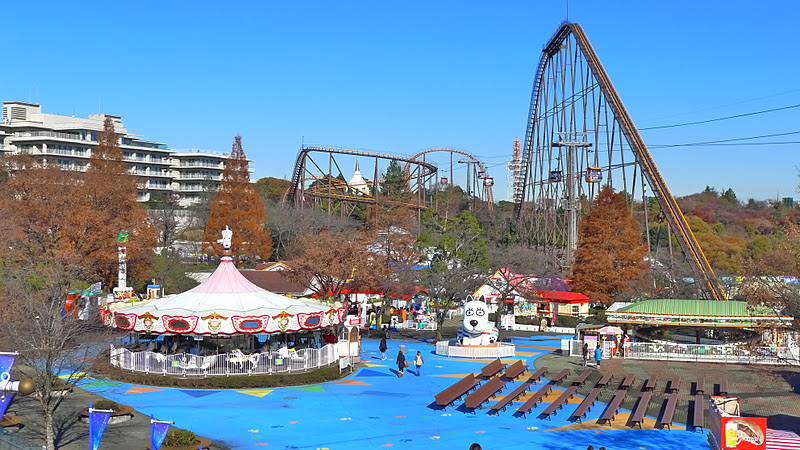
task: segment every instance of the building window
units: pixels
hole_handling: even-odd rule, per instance
[[[580,306],[578,305],[572,305],[572,315],[575,316],[579,315],[580,311]]]

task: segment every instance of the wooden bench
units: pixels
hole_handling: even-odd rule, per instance
[[[522,405],[517,409],[517,413],[522,414],[524,418],[527,412],[529,412],[532,407],[536,407],[541,400],[546,394],[550,392],[552,388],[552,384],[545,384],[531,397]]]
[[[673,379],[671,380],[670,380],[667,389],[666,387],[666,392],[669,393],[675,393],[679,391],[681,382],[680,379]]]
[[[705,403],[704,398],[702,394],[696,394],[694,397],[694,406],[693,419],[692,423],[694,427],[698,427],[702,430],[704,427],[704,407]]]
[[[620,389],[624,389],[626,390],[630,388],[633,384],[635,381],[635,375],[633,374],[628,374],[623,380],[620,385]]]
[[[494,377],[470,394],[465,399],[465,407],[472,410],[481,407],[482,404],[486,402],[505,385],[506,381],[498,377]]]
[[[535,382],[539,382],[541,379],[541,377],[547,374],[548,369],[547,367],[543,367],[529,377],[527,381],[532,383]]]
[[[576,380],[574,380],[572,384],[576,386],[580,386],[584,384],[589,377],[591,375],[592,371],[591,369],[586,369],[580,374]]]
[[[645,391],[652,391],[656,388],[658,379],[657,376],[650,376],[646,381],[643,387],[644,392]]]
[[[532,384],[531,382],[524,382],[519,386],[509,393],[502,399],[497,402],[491,406],[490,411],[496,413],[500,411],[504,411],[508,405],[515,400],[530,388]]]
[[[719,395],[723,396],[728,395],[728,379],[724,379],[719,382],[718,389],[718,395]]]
[[[701,395],[705,393],[705,377],[701,378],[695,382],[695,388],[694,393],[695,395],[700,394],[702,394]]]
[[[435,395],[435,402],[437,406],[440,406],[445,408],[453,403],[478,385],[479,380],[471,373],[466,376],[452,385]]]
[[[598,387],[604,387],[608,384],[610,383],[613,378],[613,374],[611,372],[607,372],[609,373],[604,374],[601,378],[596,384],[595,386]]]
[[[553,377],[550,381],[551,384],[556,384],[563,380],[565,377],[569,375],[570,371],[569,369],[564,369],[561,371]]]
[[[487,378],[492,377],[502,371],[506,367],[505,363],[504,365],[498,357],[497,359],[488,364],[481,369],[480,373],[482,377]]]
[[[527,370],[528,366],[524,364],[522,360],[519,360],[513,364],[506,369],[504,375],[503,373],[503,378],[507,379],[512,381]]]
[[[622,402],[627,394],[627,390],[623,389],[619,389],[617,393],[608,405],[606,409],[602,415],[600,419],[604,421],[610,425],[610,422],[614,420],[614,416],[616,415],[619,408]]]
[[[678,393],[674,391],[669,397],[667,401],[666,406],[659,422],[662,426],[667,426],[671,431],[671,427],[678,400]]]
[[[587,414],[590,409],[595,403],[598,396],[602,393],[602,388],[596,387],[589,394],[574,411],[571,416],[581,422],[583,417]]]
[[[557,409],[561,409],[566,401],[573,397],[578,387],[576,386],[570,386],[554,401],[541,413],[549,419],[550,419],[550,415],[554,413]]]
[[[653,393],[652,391],[647,391],[640,397],[639,401],[630,418],[630,421],[632,425],[638,424],[641,430],[641,423],[644,419],[646,412],[648,406],[652,397]]]

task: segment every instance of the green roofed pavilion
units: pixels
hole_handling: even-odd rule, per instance
[[[731,327],[774,327],[789,326],[794,318],[782,315],[769,308],[760,306],[754,306],[742,301],[691,300],[687,299],[646,299],[622,307],[616,310],[610,310],[606,313],[607,319],[610,323],[622,323],[656,325],[669,325]]]

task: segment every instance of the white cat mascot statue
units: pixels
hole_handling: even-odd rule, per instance
[[[471,295],[467,297],[464,307],[464,312],[462,328],[458,331],[458,340],[461,345],[490,345],[496,343],[498,339],[498,329],[488,321],[489,310],[483,295],[476,299]]]

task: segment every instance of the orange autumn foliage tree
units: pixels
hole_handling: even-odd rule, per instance
[[[250,181],[248,162],[241,144],[241,136],[236,136],[231,155],[228,159],[222,174],[222,180],[218,191],[211,201],[210,216],[205,227],[205,240],[209,252],[218,256],[223,254],[222,245],[216,242],[221,236],[221,231],[227,226],[233,231],[232,242],[232,254],[239,260],[248,260],[252,263],[258,260],[267,260],[271,257],[272,243],[270,232],[266,229],[267,217],[261,197]]]
[[[98,144],[92,152],[89,166],[85,174],[83,188],[86,201],[86,216],[82,222],[82,228],[76,228],[73,242],[82,254],[90,255],[102,280],[109,285],[116,280],[118,269],[118,253],[116,239],[120,232],[128,232],[129,237],[126,244],[128,277],[133,279],[146,280],[150,278],[150,263],[155,255],[153,250],[157,242],[157,230],[151,226],[145,209],[137,200],[137,178],[128,172],[128,167],[118,143],[119,139],[111,118],[106,117],[103,131],[98,134]],[[85,239],[86,236],[95,236],[95,239]]]
[[[136,180],[128,173],[119,148],[111,119],[107,117],[103,130],[98,137],[98,147],[93,150],[86,173],[61,169],[55,165],[42,163],[30,155],[23,154],[6,160],[10,175],[7,181],[0,186],[0,213],[8,225],[0,231],[0,239],[6,248],[14,248],[11,257],[21,264],[39,261],[45,263],[78,265],[84,282],[100,280],[106,287],[114,284],[118,270],[116,237],[122,231],[128,231],[128,273],[130,279],[146,280],[150,277],[149,266],[155,243],[155,231],[149,226],[146,211],[137,203]]]
[[[644,243],[641,228],[631,213],[630,206],[624,193],[615,193],[611,185],[605,185],[595,199],[591,209],[580,223],[577,249],[575,253],[575,260],[571,267],[572,275],[571,289],[583,293],[593,300],[607,305],[614,302],[617,296],[635,294],[649,269],[646,261],[647,247]]]

